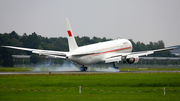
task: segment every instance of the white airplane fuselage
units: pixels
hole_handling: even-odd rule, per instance
[[[112,56],[113,54],[122,53],[130,53],[132,50],[132,45],[130,41],[126,39],[117,39],[115,40],[103,42],[98,43],[84,46],[79,47],[72,52],[67,55],[67,57],[68,59],[77,63],[81,65],[86,65],[95,63],[105,61],[103,60],[109,56]],[[82,54],[85,53],[95,53],[93,54],[88,54],[83,56],[81,55],[76,55],[78,54]]]

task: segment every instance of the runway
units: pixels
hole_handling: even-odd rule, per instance
[[[101,73],[99,74],[106,73],[180,73],[180,71],[125,71],[115,72],[101,71],[88,71],[84,72],[78,71],[26,71],[24,72],[0,72],[0,75],[4,75],[15,74],[19,75],[30,74],[98,74]]]

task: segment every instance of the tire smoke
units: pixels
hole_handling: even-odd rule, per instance
[[[61,64],[54,64],[50,63],[52,64],[46,62],[46,63],[35,65],[33,71],[80,71],[79,67],[81,66],[76,66],[73,62],[65,61],[64,62],[61,66]],[[118,69],[116,69],[112,67],[106,67],[109,65],[99,65],[101,66],[97,65],[89,65],[87,71],[93,71],[108,72],[120,72],[120,70]]]

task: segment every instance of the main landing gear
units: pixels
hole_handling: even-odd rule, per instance
[[[87,67],[85,67],[84,64],[81,68],[80,66],[80,71],[87,71]]]
[[[114,61],[113,63],[113,68],[118,69],[120,68],[116,67],[116,63]]]

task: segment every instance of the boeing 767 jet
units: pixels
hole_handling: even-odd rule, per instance
[[[165,51],[169,50],[173,50],[173,48],[168,48],[153,50],[136,52],[132,52],[132,49],[133,47],[131,43],[128,39],[123,39],[117,38],[119,39],[104,42],[98,43],[93,44],[79,47],[78,46],[74,37],[68,18],[66,18],[65,21],[66,21],[66,25],[68,38],[69,52],[57,51],[46,50],[36,49],[24,48],[20,47],[8,46],[1,46],[4,47],[11,48],[20,50],[31,51],[31,52],[36,54],[43,55],[55,58],[59,58],[68,59],[80,65],[82,65],[82,67],[80,67],[80,71],[86,71],[87,69],[88,68],[84,66],[87,65],[92,64],[100,62],[110,63],[114,63],[113,67],[117,69],[118,69],[115,65],[116,62],[123,61],[123,63],[127,63],[132,64],[137,63],[139,60],[139,56],[147,55],[152,54],[155,52]]]

